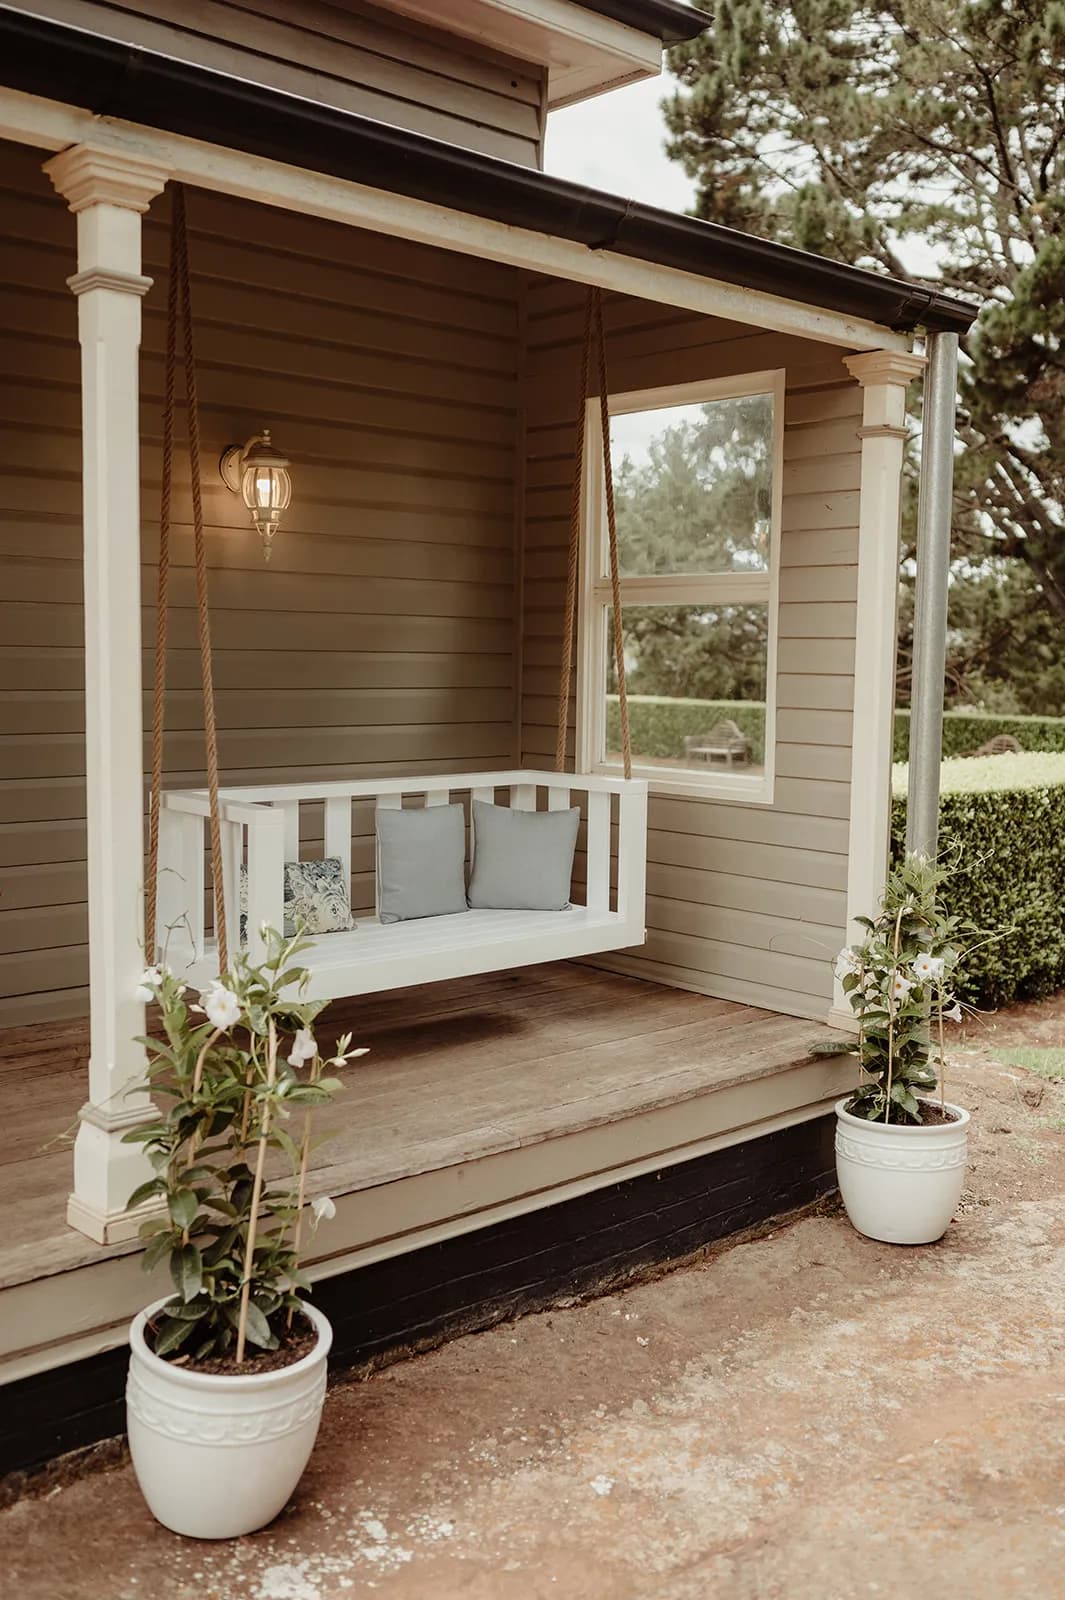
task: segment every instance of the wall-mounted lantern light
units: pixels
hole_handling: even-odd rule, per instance
[[[220,461],[220,473],[225,484],[235,493],[240,493],[262,540],[264,559],[270,561],[273,540],[283,513],[290,505],[292,489],[288,460],[271,441],[269,429],[260,434],[252,436],[244,445],[232,445],[223,452]]]

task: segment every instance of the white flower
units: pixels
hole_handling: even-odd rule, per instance
[[[323,1220],[330,1221],[336,1217],[336,1206],[332,1198],[328,1196],[319,1196],[312,1199],[311,1204],[314,1226],[317,1227]]]
[[[162,981],[162,974],[158,967],[150,966],[145,969],[140,978],[135,994],[136,999],[148,1004],[156,998],[156,992]]]
[[[896,972],[891,984],[891,995],[896,1000],[904,1001],[915,986],[914,981],[905,977],[904,973]]]
[[[845,976],[860,973],[862,966],[862,960],[858,951],[853,947],[845,947],[839,953],[836,960],[835,973],[837,980],[842,981]]]
[[[942,1014],[944,1019],[960,1023],[963,1019],[961,1005],[956,1001],[949,1009],[944,1010]]]
[[[930,980],[936,982],[942,979],[944,971],[944,960],[940,957],[933,957],[926,952],[922,952],[913,960],[912,969],[917,980],[922,983]]]
[[[296,1033],[291,1051],[287,1058],[288,1064],[297,1069],[307,1061],[313,1060],[318,1053],[315,1038],[311,1030],[307,1028],[300,1028]]]
[[[239,1001],[232,991],[218,980],[210,988],[201,994],[202,1010],[215,1029],[225,1030],[235,1025],[241,1017],[241,1009]]]

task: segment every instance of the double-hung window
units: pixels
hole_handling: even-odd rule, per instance
[[[769,372],[610,397],[610,428],[619,558],[621,619],[634,774],[651,780],[653,791],[770,803],[773,788],[774,700],[784,392],[783,371]],[[578,701],[578,754],[583,770],[617,772],[621,762],[620,723],[603,461],[597,399],[588,408]]]

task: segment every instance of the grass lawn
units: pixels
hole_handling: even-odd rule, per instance
[[[1022,1067],[1050,1080],[1065,1080],[1065,1048],[1018,1046],[996,1048],[989,1052],[993,1058],[1005,1065]]]

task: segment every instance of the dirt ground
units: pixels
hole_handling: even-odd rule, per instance
[[[864,1241],[832,1206],[626,1292],[499,1327],[331,1392],[321,1438],[298,1496],[270,1530],[226,1545],[203,1545],[165,1533],[144,1510],[128,1465],[118,1465],[20,1502],[0,1517],[0,1589],[26,1600],[343,1600],[368,1593],[394,1600],[850,1600],[861,1595],[915,1600],[929,1589],[968,1600],[1065,1600],[1065,1085],[1001,1065],[989,1052],[1004,1043],[1065,1043],[1065,999],[998,1017],[993,1038],[970,1027],[961,1042],[948,1093],[974,1111],[973,1157],[961,1213],[940,1245],[907,1250]]]

